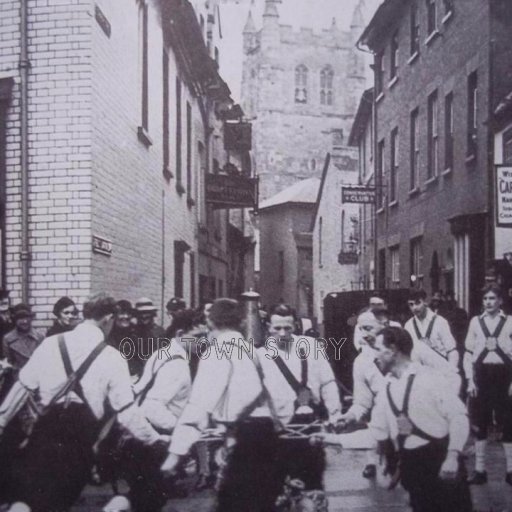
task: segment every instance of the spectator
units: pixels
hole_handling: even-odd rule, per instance
[[[77,311],[76,304],[71,298],[64,296],[59,299],[55,304],[53,308],[53,313],[56,318],[52,326],[48,330],[46,334],[47,337],[73,330],[76,325],[74,318],[76,315],[75,311]]]

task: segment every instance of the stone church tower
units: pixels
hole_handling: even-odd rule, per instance
[[[364,28],[361,0],[352,15],[351,29],[347,31],[341,30],[333,19],[332,25],[318,33],[305,27],[295,32],[291,26],[280,24],[278,0],[266,0],[261,29],[257,29],[250,11],[243,33],[244,58],[242,81],[242,106],[247,117],[253,119],[253,147],[254,163],[260,178],[260,202],[300,180],[315,176],[320,177],[326,153],[344,152],[358,101],[365,87],[365,58],[355,46],[358,37]]]

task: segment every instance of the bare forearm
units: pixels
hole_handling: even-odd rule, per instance
[[[13,386],[0,407],[0,427],[5,427],[23,406],[29,397],[29,392],[18,380]]]

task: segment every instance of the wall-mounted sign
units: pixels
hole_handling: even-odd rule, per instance
[[[495,186],[496,190],[496,223],[498,227],[512,227],[512,166],[497,165],[496,168],[496,182]]]
[[[247,207],[252,208],[256,208],[258,199],[257,194],[257,179],[242,176],[219,174],[207,174],[205,182],[206,192],[206,202],[213,205],[214,208],[222,208],[226,209],[233,208],[242,208]]]
[[[344,265],[350,265],[357,264],[358,262],[358,256],[357,252],[343,252],[343,251],[338,254],[338,260],[339,264]]]
[[[376,192],[375,188],[371,187],[347,186],[342,186],[342,203],[355,203],[370,204],[374,204],[376,199]]]
[[[224,122],[224,149],[228,151],[249,151],[252,147],[252,127],[251,123],[243,122]]]
[[[110,23],[103,12],[97,4],[95,6],[95,18],[97,22],[107,37],[110,38],[111,34],[111,25]]]
[[[110,240],[94,235],[93,234],[92,243],[92,248],[93,252],[101,254],[108,256],[111,256],[112,252],[112,243]]]

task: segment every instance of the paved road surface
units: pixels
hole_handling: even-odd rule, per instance
[[[386,483],[380,477],[377,482],[369,482],[360,475],[366,459],[364,451],[348,450],[341,453],[328,449],[328,467],[325,477],[325,484],[329,499],[331,512],[409,512],[406,494],[400,489],[389,491],[379,485]],[[482,512],[512,512],[512,487],[504,483],[505,468],[503,452],[499,444],[490,444],[489,470],[491,482],[487,485],[472,488],[475,510]],[[165,508],[165,512],[210,512],[212,501],[211,491],[203,491],[199,493],[191,493],[187,498],[170,500]],[[99,512],[110,496],[110,489],[88,487],[82,496],[81,503],[73,508],[73,512]]]

